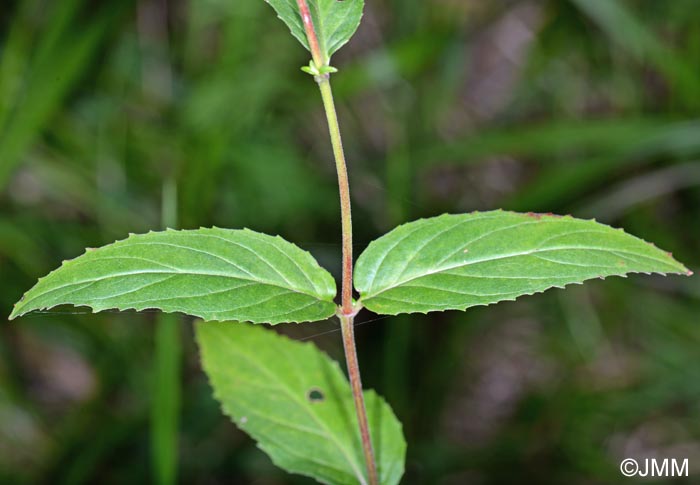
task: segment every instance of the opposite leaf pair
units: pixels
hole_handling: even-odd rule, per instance
[[[370,244],[358,260],[354,274],[361,305],[381,314],[439,311],[494,303],[592,278],[636,272],[691,273],[668,254],[639,239],[595,222],[560,216],[493,211],[460,215],[446,215],[405,224]],[[210,229],[152,232],[86,252],[40,280],[15,307],[11,319],[34,310],[65,304],[88,306],[97,311],[110,308],[143,310],[151,308],[188,314],[207,320],[233,320],[263,323],[322,321],[337,312],[335,280],[309,254],[285,240],[249,230]],[[204,368],[226,413],[282,468],[334,484],[368,483],[364,470],[363,453],[351,388],[337,364],[310,344],[301,344],[245,323],[198,324],[197,333]],[[400,424],[388,405],[372,391],[364,391],[368,426],[376,456],[379,483],[396,485],[403,474],[406,446]]]
[[[350,197],[339,129],[328,78],[330,58],[355,32],[362,16],[363,0],[267,0],[301,43],[312,52],[313,62],[305,71],[315,75],[324,100],[339,177],[343,222],[344,274],[342,327],[352,390],[337,364],[310,344],[293,342],[266,330],[243,324],[199,324],[196,329],[204,367],[224,409],[280,467],[333,484],[398,484],[403,472],[406,447],[400,424],[387,404],[372,391],[362,391],[352,331],[352,276]],[[593,278],[637,272],[691,273],[670,255],[637,238],[592,221],[548,215],[496,211],[458,215],[446,215],[405,224],[370,244],[357,261],[353,278],[361,299],[354,309],[364,307],[381,314],[460,310],[477,305],[486,305]],[[110,308],[180,312],[211,321],[231,320],[273,324],[324,320],[337,313],[335,280],[306,252],[280,238],[249,231],[212,228],[186,231],[169,230],[133,236],[70,260],[36,284],[15,307],[10,318],[63,304],[90,306],[95,312]]]
[[[460,215],[445,215],[402,225],[371,244],[356,262],[355,283],[363,306],[379,314],[391,314],[453,310],[494,303],[593,278],[632,273],[691,273],[667,253],[627,233],[595,222],[560,216],[495,211]],[[42,279],[18,302],[10,318],[63,304],[90,306],[95,312],[110,308],[143,310],[154,308],[169,312],[180,312],[211,321],[236,320],[257,323],[307,322],[327,319],[336,313],[334,279],[308,253],[283,239],[250,231],[213,228],[184,231],[151,232],[88,251]]]

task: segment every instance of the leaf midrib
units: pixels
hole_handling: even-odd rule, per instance
[[[404,242],[410,237],[425,228],[425,223],[430,222],[429,218],[416,222],[414,227],[406,233],[402,235],[389,247],[384,249],[381,258],[372,270],[372,275],[370,281],[369,288],[373,287],[377,277],[391,252],[395,250],[400,244]],[[468,222],[479,221],[487,219],[497,218],[499,215],[494,215],[490,212],[486,212],[479,214],[482,217],[474,217]],[[461,224],[461,221],[456,224],[452,224],[449,228],[442,229],[439,234],[443,234],[453,229]],[[446,214],[442,216],[438,216],[436,219],[459,217],[450,214]],[[416,256],[412,255],[411,260]],[[377,243],[376,241],[371,244]]]
[[[276,419],[258,411],[251,405],[246,405],[246,410],[243,412],[247,415],[253,415],[258,417],[263,420],[273,423],[281,427],[285,427],[303,433],[305,433],[324,438],[328,438],[328,434],[322,431],[302,426],[292,422]],[[348,475],[348,471],[333,463],[321,460],[316,457],[298,453],[295,449],[287,446],[283,446],[280,442],[274,442],[274,446],[284,449],[288,453],[292,454],[304,460],[309,460],[329,469],[342,473],[344,475]],[[274,387],[262,386],[254,381],[238,379],[245,387],[246,386],[252,387],[270,392],[279,390],[279,387]],[[264,449],[266,445],[261,444]]]
[[[204,233],[200,233],[192,231],[183,231],[182,234],[187,237],[207,237],[222,241],[242,248],[248,251],[261,260],[270,268],[280,276],[280,278],[290,285],[291,283],[275,266],[259,253],[242,242],[233,240],[218,234]],[[200,250],[187,246],[159,241],[153,241],[151,242],[145,242],[131,243],[132,245],[141,244],[157,244],[168,245],[182,249],[198,252],[214,257],[223,261],[237,269],[252,276],[250,272],[240,267],[235,263],[229,259],[211,252]],[[319,292],[319,288],[308,273],[287,253],[268,241],[262,238],[256,237],[257,241],[264,244],[274,249],[292,262],[302,275],[310,284],[316,292]]]
[[[252,358],[246,353],[236,346],[236,343],[229,336],[224,335],[225,339],[234,343],[228,347],[228,350],[238,354],[259,369],[275,382],[276,382],[281,390],[292,400],[297,403],[312,420],[321,428],[325,431],[326,435],[338,448],[350,465],[362,485],[367,485],[364,476],[359,469],[359,465],[355,460],[352,453],[348,451],[331,431],[309,408],[304,401],[299,399],[293,391],[282,381],[278,378],[276,374]]]
[[[378,296],[385,292],[415,280],[435,274],[460,268],[475,264],[522,256],[532,255],[544,252],[567,250],[575,249],[582,250],[592,250],[616,253],[628,254],[649,259],[665,265],[670,266],[669,262],[660,259],[630,251],[615,249],[585,246],[558,246],[560,247],[536,248],[532,250],[515,253],[472,260],[460,263],[442,267],[401,280],[396,281],[379,291],[364,296],[363,299],[367,300]]]
[[[304,291],[264,280],[259,280],[237,276],[234,276],[230,274],[213,272],[177,271],[154,270],[156,271],[145,271],[127,272],[111,274],[100,278],[84,280],[73,282],[57,287],[52,288],[48,291],[42,292],[23,302],[20,308],[28,306],[29,304],[39,298],[47,295],[58,290],[87,283],[94,283],[124,276],[147,274],[178,275],[185,276],[208,276],[239,280],[252,282],[257,284],[271,286],[312,297],[320,301],[329,302],[331,300],[325,300],[314,294]]]
[[[183,230],[185,231],[173,231],[182,237],[207,238],[218,240],[242,248],[261,260],[267,266],[279,276],[284,282],[291,286],[293,283],[273,264],[269,261],[261,254],[243,242],[230,239],[219,234],[214,234],[209,232],[203,233],[202,232]],[[158,241],[145,241],[130,239],[120,242],[122,246],[132,247],[140,245],[149,246],[160,245],[203,254],[220,260],[232,267],[252,277],[253,276],[250,272],[233,261],[219,254],[194,247],[181,244],[176,244],[172,242]],[[285,251],[265,239],[257,237],[256,242],[264,244],[273,249],[292,262],[302,276],[318,294],[320,292],[319,287],[307,270],[301,267],[297,261]],[[152,260],[148,260],[155,264],[176,269],[165,264]],[[117,255],[112,257],[130,258],[134,256],[127,256]],[[232,230],[232,232],[246,232],[246,230]],[[260,234],[251,233],[252,238]],[[269,284],[284,287],[270,282]],[[110,256],[99,256],[105,258]],[[252,278],[251,281],[257,281]]]

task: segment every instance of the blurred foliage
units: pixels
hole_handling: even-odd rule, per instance
[[[396,224],[423,216],[499,207],[549,211],[598,218],[656,243],[696,270],[700,261],[700,117],[700,11],[695,0],[497,0],[370,0],[359,34],[333,60],[341,72],[333,77],[351,172],[358,250]],[[4,316],[37,278],[89,247],[161,226],[161,191],[168,180],[178,185],[179,227],[250,227],[282,236],[313,252],[322,264],[339,272],[340,240],[335,176],[317,89],[299,69],[309,58],[262,0],[131,0],[119,2],[7,0],[0,21],[0,310]],[[696,278],[637,277],[596,283],[459,314],[374,319],[370,314],[357,330],[365,384],[385,395],[405,425],[409,448],[406,483],[565,484],[625,483],[616,467],[625,456],[690,458],[691,484],[700,477],[700,325],[700,284]],[[152,397],[155,314],[86,314],[64,309],[32,316],[0,328],[0,483],[150,483],[149,401]],[[221,413],[201,372],[189,321],[184,324],[179,476],[182,483],[308,483],[279,471]],[[342,358],[335,322],[282,328],[296,339],[312,339],[336,358]]]

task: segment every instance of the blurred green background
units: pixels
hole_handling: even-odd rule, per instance
[[[700,262],[700,11],[697,0],[368,0],[364,21],[353,41],[333,58],[340,71],[333,79],[351,172],[357,251],[397,224],[420,217],[498,207],[595,217],[658,244],[696,271]],[[262,0],[4,1],[0,23],[0,314],[5,315],[36,279],[84,250],[164,225],[246,227],[283,236],[311,252],[338,276],[341,236],[335,175],[320,99],[314,82],[299,70],[309,57]],[[700,279],[635,276],[594,282],[491,307],[426,316],[386,318],[365,314],[356,330],[365,385],[386,396],[403,422],[409,446],[405,484],[599,484],[636,482],[621,476],[617,465],[625,457],[689,458],[690,478],[645,483],[700,483]],[[61,308],[0,325],[0,483],[105,484],[167,482],[172,475],[172,450],[177,447],[179,484],[265,484],[310,483],[284,474],[222,415],[200,368],[189,319],[136,313],[87,315],[77,309]],[[311,339],[335,358],[343,359],[336,323],[279,326],[294,339]],[[176,435],[170,432],[176,414],[181,416]],[[159,418],[151,433],[152,407]]]

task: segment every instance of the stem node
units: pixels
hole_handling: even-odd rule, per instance
[[[321,50],[311,14],[306,0],[297,0],[298,6],[312,56],[312,60],[308,66],[304,66],[302,70],[312,75],[319,86],[326,114],[335,161],[338,179],[341,211],[342,239],[342,278],[341,303],[337,315],[341,323],[343,342],[349,377],[359,426],[369,485],[379,485],[377,470],[369,429],[356,350],[353,325],[355,317],[362,307],[361,303],[353,301],[352,294],[353,283],[352,278],[353,265],[351,203],[347,168],[337,114],[330,84],[330,74],[338,71],[329,65],[329,61]]]

